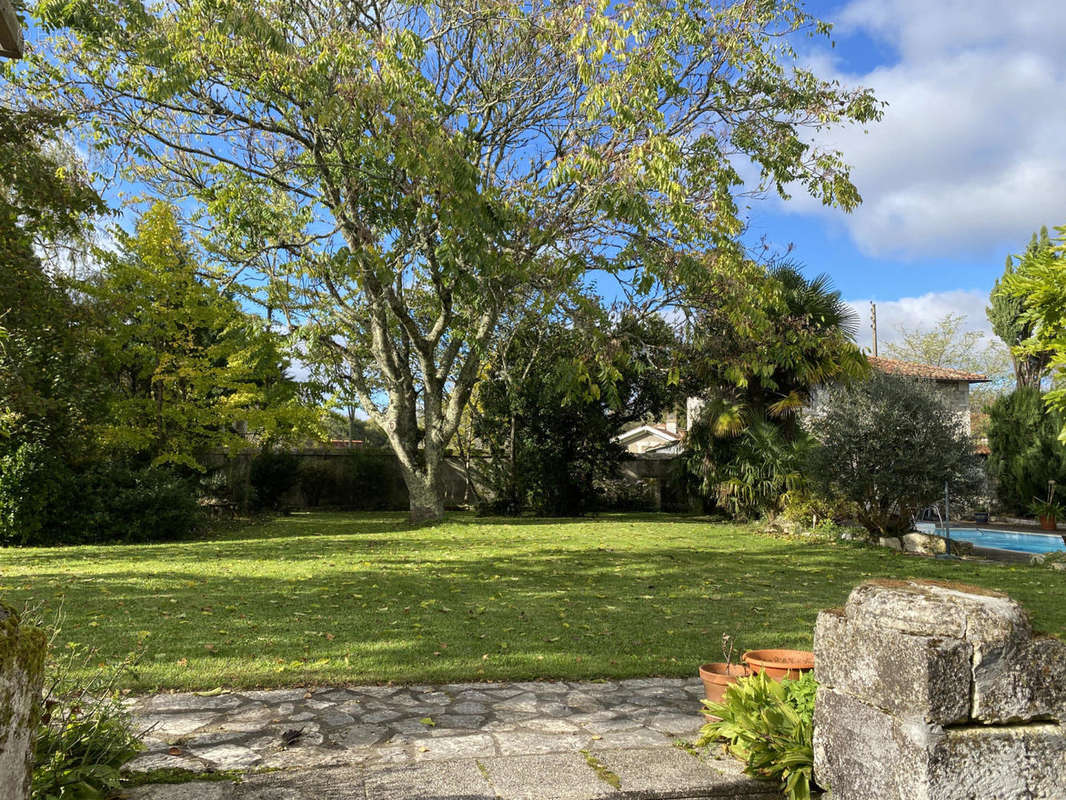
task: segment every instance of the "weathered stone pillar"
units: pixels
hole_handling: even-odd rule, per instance
[[[1059,723],[1066,722],[1066,644],[1055,639],[1034,636],[1026,612],[1009,597],[974,587],[934,582],[872,581],[854,588],[844,608],[819,613],[815,635],[816,677],[820,684],[815,709],[815,780],[837,800],[1043,800],[1066,797],[1066,733]]]
[[[21,626],[17,613],[0,603],[0,797],[4,800],[24,800],[29,797],[32,760],[31,747],[38,720],[46,642],[44,634],[37,629]]]

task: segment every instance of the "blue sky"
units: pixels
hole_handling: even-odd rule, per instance
[[[780,246],[795,244],[794,256],[812,273],[826,271],[863,317],[860,343],[868,344],[868,299],[877,300],[881,342],[892,338],[898,326],[921,327],[948,312],[967,314],[971,328],[988,330],[983,311],[989,289],[1002,271],[1006,254],[1020,251],[1036,228],[1066,224],[1066,49],[1066,9],[1060,0],[854,0],[843,2],[809,2],[809,12],[834,24],[835,48],[813,42],[800,58],[823,75],[870,87],[888,104],[883,121],[864,132],[857,129],[833,132],[824,141],[844,151],[865,203],[853,214],[822,208],[797,192],[793,201],[763,200],[752,207],[750,235]]]

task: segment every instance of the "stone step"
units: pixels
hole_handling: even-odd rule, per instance
[[[196,781],[187,783],[145,785],[125,792],[126,800],[696,800],[780,800],[781,795],[772,784],[742,775],[740,763],[730,760],[704,760],[676,747],[653,748],[553,753],[431,761],[401,765],[349,766],[254,773],[237,782],[232,780]]]

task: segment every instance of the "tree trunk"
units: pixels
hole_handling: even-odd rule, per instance
[[[409,495],[409,518],[412,523],[418,524],[439,521],[444,517],[444,505],[443,492],[439,475],[439,465],[435,465],[424,471],[414,471],[404,470],[404,477]]]

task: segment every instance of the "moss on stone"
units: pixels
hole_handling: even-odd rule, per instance
[[[605,765],[601,762],[588,750],[582,750],[581,752],[590,768],[594,771],[599,779],[615,789],[619,789],[621,784],[619,776],[613,772]]]
[[[240,782],[244,774],[238,770],[230,770],[207,772],[199,772],[177,768],[163,768],[144,772],[128,773],[122,777],[122,788],[133,788],[139,786],[153,784],[179,784],[203,781],[221,781]]]

